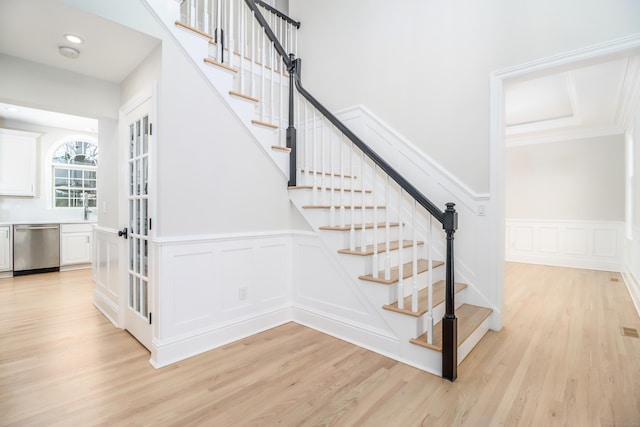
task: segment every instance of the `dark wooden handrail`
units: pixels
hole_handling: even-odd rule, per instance
[[[372,149],[304,88],[301,81],[301,59],[296,57],[291,53],[287,53],[273,32],[258,8],[255,2],[264,3],[259,0],[244,0],[247,4],[271,41],[287,68],[290,79],[289,108],[289,126],[287,130],[287,147],[291,149],[290,164],[290,175],[289,186],[295,186],[296,165],[296,133],[293,114],[294,108],[293,83],[301,95],[315,108],[334,126],[341,132],[405,191],[412,197],[437,220],[441,223],[446,233],[447,246],[445,282],[445,315],[442,321],[443,340],[442,345],[442,377],[454,381],[457,377],[457,320],[455,316],[454,265],[454,255],[453,248],[454,234],[458,226],[457,214],[454,203],[446,203],[446,209],[442,211]]]
[[[296,28],[300,28],[301,23],[298,21],[296,21],[272,6],[260,0],[255,0],[255,3],[270,11],[272,13],[290,23],[296,27]]]

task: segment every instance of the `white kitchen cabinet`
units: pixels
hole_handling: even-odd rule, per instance
[[[0,272],[4,271],[8,271],[12,270],[11,235],[11,230],[10,226],[0,226]]]
[[[61,224],[60,231],[60,263],[61,267],[66,266],[77,266],[83,264],[90,264],[92,260],[92,224]]]
[[[35,196],[36,192],[36,141],[40,134],[36,133],[4,129],[0,129],[0,195],[13,196]]]

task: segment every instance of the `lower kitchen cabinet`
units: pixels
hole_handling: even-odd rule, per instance
[[[60,230],[60,243],[61,247],[60,258],[60,266],[72,266],[82,264],[89,264],[92,260],[92,228],[91,224],[62,224]]]
[[[11,243],[11,226],[0,226],[0,272],[4,271],[8,271],[12,270]]]

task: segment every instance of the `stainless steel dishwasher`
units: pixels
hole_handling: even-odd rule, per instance
[[[59,271],[60,261],[60,239],[59,224],[28,224],[26,225],[14,225],[13,275],[19,275],[55,271]]]

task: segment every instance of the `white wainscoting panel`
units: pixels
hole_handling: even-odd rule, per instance
[[[172,239],[158,239],[153,242],[156,255],[157,305],[151,363],[155,366],[160,367],[276,326],[291,320],[291,237],[289,233],[265,233],[257,235],[246,234],[215,236],[200,236]]]
[[[624,271],[624,222],[523,220],[507,220],[505,226],[505,256],[507,261],[530,263],[620,272]]]
[[[640,227],[634,226],[632,230],[632,239],[625,239],[626,267],[623,276],[626,285],[639,315],[640,315]]]
[[[94,290],[94,305],[115,325],[119,327],[123,326],[119,305],[120,268],[119,264],[120,244],[120,239],[117,234],[117,230],[101,227],[94,227],[93,241],[95,242],[93,249],[94,250],[93,259],[93,275],[96,286]]]

